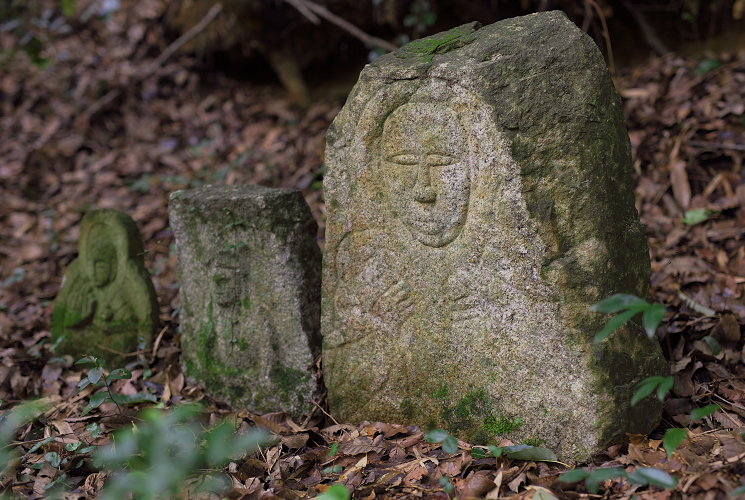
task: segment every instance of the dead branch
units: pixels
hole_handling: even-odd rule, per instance
[[[311,11],[309,9],[305,4],[296,0],[285,0],[294,7],[304,16],[314,24],[316,25],[320,24],[320,19]]]
[[[700,141],[686,141],[687,144],[695,147],[714,150],[715,149],[729,150],[740,151],[745,151],[745,144],[731,144],[714,142]]]
[[[594,8],[598,15],[602,26],[603,34],[605,41],[608,54],[609,66],[610,71],[612,75],[616,74],[615,64],[609,32],[607,25],[605,16],[601,8],[595,0],[586,0],[587,4],[588,3]]]
[[[354,25],[342,18],[334,14],[324,7],[310,0],[284,0],[297,9],[307,17],[306,12],[309,12],[327,20],[328,21],[346,31],[360,40],[368,46],[379,47],[389,51],[397,50],[398,46],[385,40],[369,35]]]
[[[134,83],[141,81],[153,75],[174,53],[204,30],[219,14],[222,10],[222,4],[218,3],[212,6],[202,20],[173,42],[140,74],[136,76]],[[119,87],[111,90],[93,103],[82,113],[75,119],[77,128],[86,128],[91,117],[97,113],[120,95],[122,91]]]
[[[218,3],[211,7],[203,19],[167,47],[160,55],[148,68],[140,78],[143,79],[151,75],[161,67],[165,61],[169,58],[184,45],[194,38],[205,29],[219,14],[222,10],[222,4]]]
[[[589,28],[590,28],[593,16],[592,6],[586,1],[584,4],[584,14],[583,23],[581,28],[585,33],[589,32]]]
[[[670,51],[659,38],[651,27],[642,13],[628,0],[620,0],[626,10],[630,13],[639,27],[646,42],[658,55],[662,56],[670,52]]]

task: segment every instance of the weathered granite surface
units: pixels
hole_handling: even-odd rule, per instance
[[[317,389],[317,376],[312,366],[321,349],[320,330],[320,296],[321,254],[316,242],[317,226],[301,193],[290,189],[273,189],[251,185],[238,186],[212,186],[176,192],[171,195],[169,206],[170,222],[175,235],[179,264],[181,302],[182,358],[187,375],[202,382],[211,393],[226,400],[236,407],[245,407],[258,412],[283,410],[296,415],[313,408],[312,399]]]
[[[61,354],[70,354],[77,358],[89,354],[109,361],[113,368],[127,360],[123,355],[137,350],[140,341],[149,342],[158,324],[158,304],[156,294],[143,260],[144,246],[134,220],[125,213],[109,209],[99,209],[87,213],[83,218],[80,234],[79,257],[72,262],[67,271],[63,285],[56,299],[52,320],[52,338],[56,341],[61,339],[57,352]]]
[[[541,440],[565,461],[582,461],[630,432],[647,432],[660,420],[660,405],[649,398],[632,409],[629,404],[635,382],[666,371],[658,344],[647,339],[639,328],[624,328],[596,347],[591,339],[609,317],[590,312],[590,305],[614,293],[647,294],[650,264],[644,232],[635,210],[631,181],[630,148],[618,97],[595,43],[558,11],[510,19],[483,28],[475,22],[411,43],[365,67],[358,82],[328,132],[325,186],[327,221],[323,300],[324,372],[332,412],[343,421],[380,420],[447,428],[464,439],[493,444],[502,435],[516,441]]]

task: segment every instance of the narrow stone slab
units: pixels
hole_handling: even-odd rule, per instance
[[[630,432],[649,432],[660,419],[660,405],[649,399],[632,409],[629,404],[635,382],[666,371],[658,343],[647,340],[639,328],[625,328],[597,347],[591,340],[608,318],[590,311],[589,306],[614,293],[647,294],[650,265],[645,236],[634,207],[629,144],[618,97],[595,43],[558,11],[506,20],[483,28],[475,22],[412,43],[367,65],[328,133],[325,187],[327,222],[322,329],[324,337],[324,375],[332,411],[343,421],[380,420],[445,428],[471,441],[494,444],[501,435],[518,442],[544,443],[566,461],[584,460]]]
[[[258,412],[283,410],[298,415],[311,409],[313,396],[317,388],[317,377],[312,367],[314,360],[320,353],[320,294],[321,254],[316,242],[317,226],[301,193],[296,190],[246,186],[211,186],[172,193],[169,205],[170,222],[176,239],[181,285],[181,304],[182,358],[187,375],[201,381],[211,393],[237,407],[246,407]]]
[[[144,246],[134,220],[125,213],[109,209],[100,209],[89,212],[84,216],[80,233],[79,257],[72,262],[67,271],[63,285],[56,299],[52,320],[52,336],[54,341],[60,341],[57,352],[61,354],[70,354],[77,358],[87,355],[92,355],[109,361],[111,367],[117,367],[127,360],[123,355],[137,350],[140,342],[149,343],[158,323],[158,304],[156,294],[143,260]]]

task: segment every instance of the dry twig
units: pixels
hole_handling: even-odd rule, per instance
[[[586,0],[596,11],[599,17],[602,27],[603,31],[603,35],[606,45],[608,55],[609,67],[611,74],[614,75],[616,74],[615,62],[608,28],[605,16],[601,8],[595,0]]]
[[[161,67],[165,61],[169,58],[184,45],[194,38],[205,29],[219,14],[222,10],[222,4],[218,3],[211,7],[203,19],[167,47],[153,63],[148,68],[140,78],[143,79],[151,75]]]
[[[334,14],[324,7],[309,0],[285,0],[290,4],[316,24],[318,23],[314,19],[318,19],[315,15],[319,16],[334,24],[359,39],[368,46],[373,46],[382,48],[389,51],[397,50],[398,46],[385,40],[369,35],[354,25],[342,18]],[[312,14],[312,17],[308,16],[308,12]]]
[[[139,82],[153,75],[174,53],[204,30],[217,16],[222,10],[222,4],[217,3],[210,9],[202,20],[172,43],[159,55],[157,59],[147,66],[146,70],[136,77],[134,82],[130,82],[129,85]],[[97,100],[75,119],[76,127],[80,129],[86,128],[90,118],[101,110],[120,95],[122,91],[119,87],[111,90]]]
[[[629,0],[622,0],[622,4],[635,20],[641,31],[643,38],[652,50],[659,55],[663,56],[669,53],[670,51],[655,33],[653,29],[644,16]]]

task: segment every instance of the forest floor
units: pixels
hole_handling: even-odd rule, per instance
[[[77,390],[86,373],[69,358],[50,353],[50,317],[66,268],[76,256],[81,217],[88,209],[106,207],[128,212],[137,222],[147,248],[146,260],[160,300],[162,328],[153,347],[132,356],[132,379],[114,381],[112,391],[127,395],[148,393],[167,407],[185,401],[202,401],[211,419],[230,418],[238,427],[267,426],[276,439],[259,453],[231,463],[225,472],[232,482],[229,498],[311,498],[339,481],[354,490],[354,498],[449,497],[577,498],[581,497],[724,498],[745,482],[745,349],[743,344],[745,264],[745,49],[693,59],[670,56],[622,70],[615,81],[623,98],[633,151],[637,206],[648,233],[652,259],[651,298],[668,309],[658,334],[675,380],[660,426],[648,436],[631,436],[626,444],[613,446],[586,467],[658,468],[680,478],[674,489],[635,485],[625,479],[606,480],[598,495],[588,494],[584,483],[564,484],[557,477],[567,469],[561,464],[474,456],[470,444],[461,442],[457,453],[446,453],[439,444],[426,442],[420,429],[388,423],[339,424],[320,410],[296,423],[282,414],[259,415],[229,409],[184,380],[179,361],[177,264],[167,214],[168,193],[210,183],[253,183],[302,189],[323,232],[322,164],[326,130],[342,102],[318,98],[307,110],[294,107],[279,88],[248,85],[217,74],[204,74],[194,57],[180,52],[159,60],[170,42],[160,22],[164,0],[138,0],[104,16],[84,8],[92,2],[79,2],[79,14],[67,21],[57,12],[33,26],[46,45],[35,63],[25,53],[9,54],[21,35],[6,26],[0,32],[0,398],[4,409],[26,399],[43,398],[49,409],[19,431],[15,444],[22,454],[1,476],[2,487],[22,498],[43,498],[51,482],[66,483],[69,498],[95,498],[106,480],[75,443],[95,446],[110,443],[112,432],[132,422],[143,404],[119,408],[109,402],[83,415],[94,389]],[[688,427],[688,437],[670,458],[661,445],[665,430],[674,427]],[[689,419],[691,409],[717,403],[721,410],[694,423]]]

